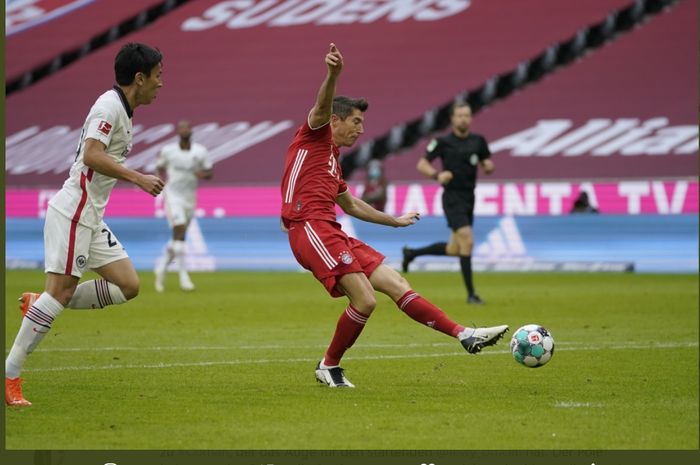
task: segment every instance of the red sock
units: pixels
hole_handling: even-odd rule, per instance
[[[324,357],[323,363],[328,366],[337,366],[345,352],[352,346],[362,331],[366,323],[369,316],[361,313],[355,309],[351,304],[346,309],[341,315],[337,324],[335,333]]]
[[[432,328],[445,334],[455,337],[464,329],[464,327],[450,320],[444,312],[433,304],[416,293],[412,290],[408,290],[396,303],[398,307],[414,320]]]

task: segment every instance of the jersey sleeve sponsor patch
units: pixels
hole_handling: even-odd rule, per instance
[[[90,138],[97,140],[108,146],[112,138],[116,132],[114,129],[114,123],[111,123],[99,117],[95,118],[91,118],[86,124],[83,140]]]
[[[112,124],[104,120],[101,120],[98,125],[97,130],[105,135],[109,135],[110,132],[112,128]]]

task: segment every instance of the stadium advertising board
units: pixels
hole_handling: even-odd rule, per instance
[[[479,218],[474,226],[475,238],[473,265],[475,270],[494,271],[651,272],[698,273],[698,215],[670,215],[659,221],[659,216],[569,215],[565,216],[491,216]],[[279,230],[279,218],[269,216],[237,218],[198,218],[193,221],[188,231],[186,247],[187,267],[194,272],[232,269],[251,270],[301,270],[289,248],[287,236]],[[400,268],[402,247],[407,244],[419,244],[434,241],[436,231],[448,231],[443,218],[427,217],[409,228],[396,229],[363,222],[344,216],[339,221],[347,233],[369,243],[386,256],[386,264]],[[138,269],[153,271],[154,265],[163,259],[170,232],[165,218],[111,218],[108,223],[128,249],[130,257]],[[39,268],[43,266],[43,242],[42,219],[7,219],[6,268]],[[424,256],[416,259],[410,267],[415,271],[458,271],[460,262],[453,257]]]
[[[603,214],[628,215],[643,215],[698,214],[698,182],[693,180],[658,181],[635,180],[610,183],[588,182],[575,183],[571,182],[482,183],[477,186],[475,214],[481,216],[515,215],[522,216],[559,216],[568,214],[574,201],[582,191],[587,192],[591,203]],[[278,216],[281,208],[281,195],[278,186],[239,186],[235,187],[201,187],[198,193],[198,216],[203,217],[253,217]],[[440,187],[428,184],[409,183],[389,185],[386,211],[394,215],[409,211],[418,211],[427,216],[443,216]],[[118,187],[113,192],[105,214],[109,217],[160,217],[164,215],[162,196],[152,199],[136,188]],[[19,189],[7,188],[6,193],[6,216],[12,218],[41,218],[45,213],[48,201],[56,189]],[[362,195],[362,186],[356,185],[351,187],[355,195]]]

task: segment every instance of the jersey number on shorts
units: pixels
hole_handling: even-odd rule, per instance
[[[117,243],[116,241],[112,241],[112,238],[111,231],[106,228],[103,228],[101,232],[105,233],[106,231],[107,235],[107,242],[109,246],[109,247],[113,247],[117,245]]]

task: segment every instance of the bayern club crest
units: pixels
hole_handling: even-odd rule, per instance
[[[347,265],[351,264],[353,262],[353,258],[351,254],[346,251],[342,251],[344,252],[341,252],[339,257],[342,262]]]

